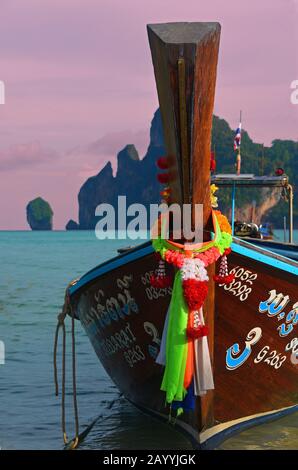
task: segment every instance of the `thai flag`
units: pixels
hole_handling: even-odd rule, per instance
[[[236,150],[240,148],[241,144],[241,121],[239,125],[239,126],[236,131],[234,141],[234,150]]]

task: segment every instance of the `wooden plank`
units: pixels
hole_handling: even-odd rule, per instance
[[[187,134],[188,133],[187,126],[187,119],[186,100],[185,85],[186,87],[185,78],[185,62],[183,58],[179,58],[178,61],[178,71],[179,93],[179,103],[180,125],[180,136],[181,148],[182,170],[183,201],[190,203],[189,185],[190,181],[189,154]]]

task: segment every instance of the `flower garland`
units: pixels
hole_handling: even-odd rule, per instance
[[[227,264],[226,257],[231,252],[230,247],[232,240],[232,231],[227,218],[218,210],[213,210],[213,219],[217,228],[217,236],[213,241],[203,244],[200,248],[188,249],[190,245],[186,249],[173,246],[170,241],[159,238],[152,241],[153,246],[155,250],[160,256],[159,266],[156,275],[151,276],[151,284],[155,287],[165,287],[169,285],[169,277],[165,273],[165,267],[163,261],[173,265],[176,268],[181,270],[183,280],[191,279],[196,280],[201,282],[208,281],[208,277],[206,269],[209,265],[214,263],[222,256],[222,263],[219,271],[219,275],[213,277],[216,282],[231,282],[231,275],[226,279],[227,275],[226,268]]]
[[[219,274],[213,277],[216,282],[231,283],[234,275],[228,275],[227,256],[230,252],[230,247],[232,240],[232,230],[226,217],[217,210],[213,210],[212,215],[215,232],[212,241],[193,246],[189,245],[185,246],[160,238],[152,240],[153,247],[160,256],[159,266],[156,274],[151,277],[151,284],[158,289],[169,285],[169,278],[166,274],[165,263],[171,264],[176,268],[176,272],[169,312],[169,318],[166,336],[166,366],[161,388],[166,392],[166,399],[169,404],[175,401],[182,402],[187,394],[187,390],[193,379],[195,392],[198,395],[205,393],[207,389],[214,388],[208,345],[205,340],[204,347],[198,347],[198,341],[202,341],[209,333],[208,327],[204,323],[202,308],[208,294],[208,284],[209,278],[206,268],[221,258]],[[199,350],[205,354],[205,360],[199,360],[198,355]],[[203,364],[208,370],[206,381],[199,378],[206,375],[206,370],[202,371]],[[211,188],[211,195],[217,189]]]

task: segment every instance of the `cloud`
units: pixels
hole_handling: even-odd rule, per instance
[[[84,146],[79,146],[72,149],[65,154],[65,159],[72,166],[77,166],[80,175],[88,176],[95,174],[102,168],[107,161],[111,161],[115,171],[116,170],[117,160],[116,158],[119,151],[128,144],[134,144],[141,159],[143,157],[149,144],[149,128],[134,132],[129,130],[125,130],[117,132],[109,132],[98,139]]]
[[[38,141],[28,143],[13,145],[6,149],[0,151],[0,171],[13,171],[21,169],[30,169],[38,165],[44,164],[49,162],[53,163],[58,157],[58,153],[52,149],[42,147]]]
[[[141,157],[144,153],[149,143],[149,134],[148,130],[141,130],[134,132],[127,130],[126,131],[112,132],[106,134],[102,137],[88,146],[89,153],[94,153],[100,155],[114,155],[118,153],[125,145],[130,144],[134,144],[138,151]]]
[[[37,168],[41,165],[48,165],[49,171],[56,172],[60,172],[62,168],[72,173],[85,172],[98,172],[108,159],[115,163],[118,152],[127,144],[134,144],[138,151],[141,159],[143,157],[149,144],[149,129],[134,132],[129,130],[115,132],[111,132],[88,144],[75,147],[65,152],[61,152],[41,145],[39,141],[33,141],[28,143],[11,145],[7,148],[0,151],[0,171],[12,171]]]

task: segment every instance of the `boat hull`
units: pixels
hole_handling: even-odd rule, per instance
[[[265,239],[251,239],[247,238],[246,241],[258,246],[262,247],[266,249],[274,252],[291,259],[298,261],[298,244],[286,243]]]
[[[209,344],[214,346],[214,372],[215,390],[202,399],[198,398],[194,412],[184,414],[176,423],[190,436],[197,446],[208,448],[212,447],[233,433],[252,425],[295,410],[298,402],[298,361],[295,352],[295,339],[298,334],[296,311],[290,315],[297,300],[297,263],[278,256],[272,257],[264,250],[240,241],[234,243],[229,265],[235,271],[236,277],[232,285],[216,287],[216,301],[214,327],[214,338],[209,338]],[[100,266],[81,278],[70,290],[71,302],[76,313],[87,333],[98,357],[108,373],[125,397],[140,408],[162,419],[169,419],[169,409],[165,407],[165,395],[159,390],[164,368],[155,362],[160,346],[165,319],[171,296],[171,288],[158,290],[151,287],[149,279],[156,266],[156,261],[151,244],[147,243],[120,256]],[[213,414],[205,428],[201,428],[205,400],[213,403],[211,409]],[[266,301],[275,289],[277,298],[272,298],[266,311]],[[276,314],[282,302],[285,307]],[[208,312],[204,313],[208,323]]]
[[[291,346],[298,335],[298,303],[296,263],[286,262],[279,257],[273,258],[264,250],[250,250],[247,244],[234,244],[234,249],[229,259],[229,264],[236,276],[233,283],[218,287],[216,291],[215,328],[215,347],[214,362],[216,391],[214,405],[216,421],[222,422],[242,418],[249,415],[269,412],[298,404],[298,361]],[[246,256],[249,252],[252,257]],[[239,353],[234,352],[239,348]]]

